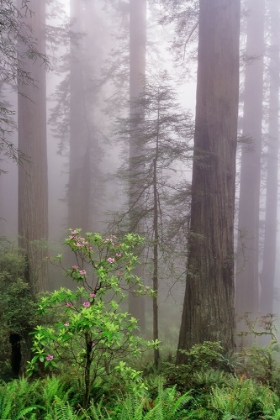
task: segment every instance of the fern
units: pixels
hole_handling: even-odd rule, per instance
[[[101,411],[102,401],[97,405],[99,406],[95,407],[91,402],[91,404],[88,410],[90,412],[92,419],[93,420],[99,420],[103,418]]]
[[[38,408],[43,408],[39,406],[30,406],[20,411],[20,413],[16,416],[14,420],[23,420],[25,419],[25,415],[35,410],[38,410]]]
[[[268,420],[280,420],[280,409],[277,409],[277,411],[276,409],[272,415],[267,415],[265,418]]]
[[[35,406],[35,398],[36,392],[39,386],[39,381],[37,381],[30,383],[25,379],[15,380],[7,384],[3,384],[0,388],[0,418],[4,420],[9,419],[16,419],[19,414],[23,410],[28,408],[26,406],[28,401],[29,408],[33,406],[32,411]]]
[[[89,418],[84,413],[81,412],[81,414],[75,413],[69,403],[64,401],[58,397],[56,396],[54,400],[54,404],[52,405],[51,409],[47,414],[44,419],[47,420],[81,420]]]
[[[159,384],[158,395],[155,401],[155,407],[143,418],[146,420],[158,419],[161,420],[178,420],[183,418],[182,416],[187,413],[183,408],[187,403],[193,399],[188,393],[181,395],[178,399],[177,395],[176,386],[163,390],[162,384]]]
[[[72,390],[72,388],[68,388],[66,391],[66,385],[60,378],[53,376],[52,377],[48,376],[43,382],[42,380],[42,396],[45,402],[49,403],[48,404],[52,403],[55,398],[59,398],[60,400],[67,401],[68,399],[69,394]]]

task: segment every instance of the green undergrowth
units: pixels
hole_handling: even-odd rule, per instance
[[[247,378],[245,374],[239,375],[232,373],[227,373],[211,368],[202,373],[197,372],[192,379],[193,388],[186,391],[178,391],[177,385],[169,386],[167,377],[157,375],[149,376],[146,381],[147,389],[136,390],[128,387],[118,388],[116,384],[112,384],[111,390],[109,383],[98,381],[91,391],[90,406],[86,409],[82,408],[83,395],[79,392],[79,383],[67,376],[49,376],[42,379],[33,380],[24,378],[0,384],[0,419],[27,420],[95,419],[122,420],[166,420],[201,419],[217,420],[260,419],[280,419],[280,400],[276,390],[251,378]]]
[[[70,267],[62,268],[61,255],[45,258],[51,264],[58,264],[70,280],[77,284],[76,290],[63,288],[31,300],[29,285],[23,281],[25,264],[19,254],[10,246],[0,247],[0,307],[5,309],[0,312],[2,345],[0,343],[0,420],[59,420],[63,419],[112,420],[173,420],[196,419],[209,420],[280,419],[280,351],[272,314],[265,317],[262,329],[256,329],[256,323],[248,323],[248,332],[268,343],[264,347],[253,345],[239,353],[225,353],[220,343],[205,341],[184,352],[184,365],[176,365],[174,344],[176,334],[167,335],[162,342],[150,342],[138,336],[137,321],[123,310],[127,289],[132,284],[137,285],[139,296],[152,297],[154,292],[132,273],[133,266],[139,262],[133,252],[143,241],[136,235],[127,235],[121,240],[112,235],[104,239],[100,235],[87,233],[83,238],[78,228],[71,231],[65,243],[73,252],[75,264]],[[16,364],[11,363],[19,346],[11,349],[10,338],[13,333],[20,336],[22,357],[20,369],[16,370]],[[153,364],[152,350],[160,345],[161,363],[157,371]],[[93,272],[96,283],[90,283]]]

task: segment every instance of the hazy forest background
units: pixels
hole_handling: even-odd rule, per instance
[[[280,292],[279,221],[279,102],[280,4],[277,0],[66,0],[0,0],[0,226],[3,272],[6,252],[19,253],[24,261],[23,279],[32,296],[64,287],[74,290],[73,282],[48,260],[61,253],[65,265],[70,267],[78,261],[62,244],[71,229],[76,257],[79,247],[87,247],[86,232],[98,232],[114,246],[113,239],[119,240],[130,232],[146,238],[136,249],[139,259],[134,272],[144,282],[140,291],[137,281],[129,285],[127,303],[122,304],[137,321],[143,337],[168,344],[172,352],[205,342],[220,342],[225,351],[239,350],[254,343],[254,335],[243,334],[256,329],[254,319],[267,315],[278,323]],[[88,281],[94,296],[98,281],[86,264],[79,266],[82,282]],[[124,255],[117,252],[113,259],[109,256],[107,262],[117,269],[117,260]],[[158,369],[161,347],[154,349],[154,364]],[[177,351],[177,364],[186,362],[186,354]],[[3,273],[1,290],[7,287],[7,279]],[[7,336],[13,332],[7,327]]]

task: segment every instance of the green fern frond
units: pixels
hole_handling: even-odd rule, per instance
[[[30,413],[31,412],[35,410],[41,409],[44,407],[36,406],[30,406],[26,408],[22,410],[21,410],[15,418],[14,420],[23,420],[25,415]]]
[[[72,388],[67,388],[66,390],[66,385],[60,378],[53,376],[49,376],[43,381],[42,386],[42,393],[44,400],[45,401],[51,404],[55,397],[57,397],[63,401],[67,401],[68,399],[69,394],[72,390]]]
[[[45,418],[45,420],[82,420],[87,418],[84,413],[79,414],[74,412],[72,408],[69,404],[69,403],[64,401],[57,396],[55,396],[55,402],[51,407],[50,411],[48,413]]]

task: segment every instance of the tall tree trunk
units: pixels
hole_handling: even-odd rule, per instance
[[[261,284],[260,307],[261,312],[264,316],[269,313],[273,314],[273,305],[275,270],[276,258],[277,226],[278,171],[279,137],[279,95],[280,79],[279,75],[280,61],[279,57],[280,19],[279,0],[270,0],[269,3],[270,10],[271,36],[269,51],[270,60],[269,69],[270,88],[269,103],[269,126],[268,137],[267,160],[266,200],[265,229],[264,247],[263,264],[261,276]]]
[[[245,72],[243,131],[244,138],[249,138],[252,144],[248,152],[248,145],[243,143],[241,163],[238,232],[237,261],[236,288],[236,312],[238,319],[248,312],[250,317],[255,317],[259,309],[259,280],[258,271],[259,249],[259,211],[260,189],[261,157],[262,123],[263,109],[262,105],[263,93],[263,70],[264,36],[265,0],[248,0],[247,38],[246,53],[248,61]],[[238,340],[238,345],[250,345],[252,337],[248,336]],[[237,323],[237,332],[246,330],[243,319]]]
[[[237,134],[239,83],[239,44],[240,4],[239,0],[200,0],[198,62],[197,96],[194,147],[191,217],[191,229],[189,240],[188,268],[181,326],[178,346],[177,363],[184,363],[185,357],[179,350],[189,348],[193,345],[205,341],[220,341],[226,351],[234,348],[235,319],[234,314],[234,260],[233,237],[235,184],[235,166]]]
[[[135,105],[135,101],[143,91],[146,62],[146,0],[130,0],[130,105],[130,115],[132,120],[135,120],[135,113],[139,119],[144,118],[143,112]],[[132,293],[129,294],[129,311],[138,321],[139,325],[142,331],[145,327],[144,298],[136,296]],[[132,176],[130,199],[131,203],[130,208],[132,208],[132,204],[135,193],[135,185],[132,179],[135,177],[133,163],[133,159],[137,158],[137,139],[134,138],[132,133],[130,140],[129,154],[131,165],[131,178]],[[136,274],[141,277],[143,274],[143,268],[139,266]],[[142,233],[143,230],[140,222],[137,227],[138,233]],[[137,131],[132,128],[132,132]]]
[[[24,251],[27,263],[26,280],[31,284],[33,292],[46,291],[47,281],[47,268],[43,262],[44,252],[40,243],[36,242],[48,238],[48,190],[47,167],[46,124],[46,78],[44,65],[39,60],[35,61],[25,56],[25,62],[19,63],[33,80],[36,86],[28,84],[19,86],[18,107],[18,148],[29,158],[29,162],[22,162],[19,166],[19,184],[18,218],[19,245]],[[37,48],[40,53],[45,53],[45,1],[31,0],[29,4],[32,14],[28,13],[24,22],[32,28],[34,37],[37,41]],[[26,46],[18,44],[19,53],[24,54]],[[18,7],[21,8],[22,2],[18,0]]]
[[[70,4],[70,8],[72,23],[72,28],[73,36],[71,42],[70,84],[70,151],[69,174],[68,203],[68,224],[70,228],[81,228],[85,231],[90,229],[89,213],[90,191],[90,177],[89,173],[90,163],[90,158],[88,136],[86,123],[85,96],[85,84],[83,67],[84,53],[83,39],[79,39],[84,30],[83,23],[84,14],[83,7],[83,3],[79,0],[71,0]]]
[[[102,177],[100,169],[100,163],[102,160],[102,152],[99,139],[98,132],[103,132],[106,123],[103,119],[102,106],[102,96],[96,86],[96,80],[102,77],[104,58],[104,53],[107,41],[104,37],[104,31],[105,29],[101,11],[103,5],[95,0],[84,0],[85,6],[84,11],[85,33],[85,64],[84,99],[85,123],[87,138],[87,144],[86,161],[84,167],[84,193],[88,198],[88,212],[87,216],[90,231],[96,231],[101,228],[101,221],[100,201],[104,188],[101,181]]]
[[[154,196],[154,236],[153,259],[153,289],[156,294],[153,298],[153,340],[155,341],[159,339],[159,331],[158,308],[158,243],[159,239],[158,230],[158,204],[157,181],[157,160],[155,157],[154,162],[154,170],[153,168],[154,176],[153,184]],[[154,364],[156,369],[158,369],[160,356],[158,348],[154,348]]]

